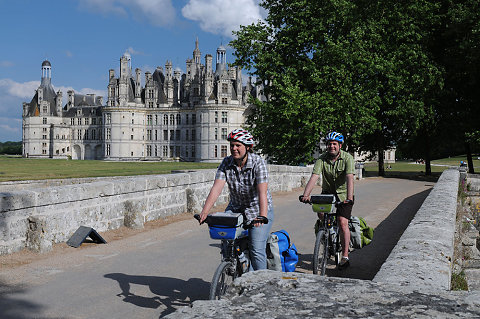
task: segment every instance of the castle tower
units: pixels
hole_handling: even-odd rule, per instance
[[[43,86],[45,87],[51,84],[51,64],[48,60],[44,60],[42,64],[42,68],[41,86]]]
[[[224,45],[219,45],[221,46],[217,48],[216,63],[216,68],[215,75],[217,76],[222,74],[225,69],[226,71],[226,51],[225,47],[222,46]]]

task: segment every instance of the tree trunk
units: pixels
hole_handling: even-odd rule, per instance
[[[378,175],[381,176],[385,176],[384,161],[384,150],[379,148],[378,151]]]
[[[430,147],[430,139],[428,134],[425,134],[425,154],[424,152],[425,160],[425,175],[429,176],[432,175],[431,166]]]
[[[468,168],[468,170],[470,174],[474,174],[474,168],[472,155],[469,142],[465,142],[465,148],[467,156]]]

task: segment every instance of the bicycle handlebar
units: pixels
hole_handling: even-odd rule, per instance
[[[325,195],[313,195],[311,196],[309,201],[304,201],[303,199],[303,195],[300,195],[299,197],[299,201],[306,204],[324,204],[328,203],[321,199],[323,198],[321,197]],[[333,205],[338,206],[350,203],[353,202],[350,200],[346,200],[346,202],[339,201],[329,202],[330,203],[335,204]]]
[[[252,228],[253,226],[253,221],[257,221],[261,223],[262,224],[268,224],[268,218],[263,216],[257,216],[254,220],[250,221],[246,220],[245,222],[244,220],[243,226],[245,229]],[[194,217],[196,219],[199,221],[200,225],[206,222],[208,224],[209,224],[208,219],[209,219],[209,215],[203,222],[200,223],[200,216],[199,214],[195,214]]]

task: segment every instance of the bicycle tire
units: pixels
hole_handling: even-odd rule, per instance
[[[210,288],[210,292],[209,299],[212,300],[220,300],[237,275],[237,269],[231,274],[228,273],[229,269],[232,269],[233,265],[232,262],[227,261],[223,261],[217,268],[213,277]]]
[[[341,247],[339,232],[337,232],[336,235],[335,252],[335,263],[337,267],[340,263],[342,256],[342,245]]]
[[[316,239],[314,250],[313,261],[313,274],[319,274],[324,277],[325,274],[328,256],[328,236],[326,236],[324,231],[320,230],[317,234]]]

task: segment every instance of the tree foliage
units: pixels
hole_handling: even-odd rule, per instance
[[[392,146],[405,131],[415,131],[426,114],[424,103],[426,92],[440,84],[439,71],[424,48],[430,27],[434,22],[436,6],[426,1],[351,1],[341,0],[319,1],[295,0],[264,0],[261,5],[269,12],[266,21],[242,27],[231,44],[235,49],[236,65],[245,68],[264,85],[265,101],[254,100],[255,107],[247,119],[247,124],[259,141],[259,148],[275,162],[293,164],[312,161],[312,154],[317,149],[320,138],[329,131],[336,130],[345,134],[348,148],[369,151],[382,151]]]

